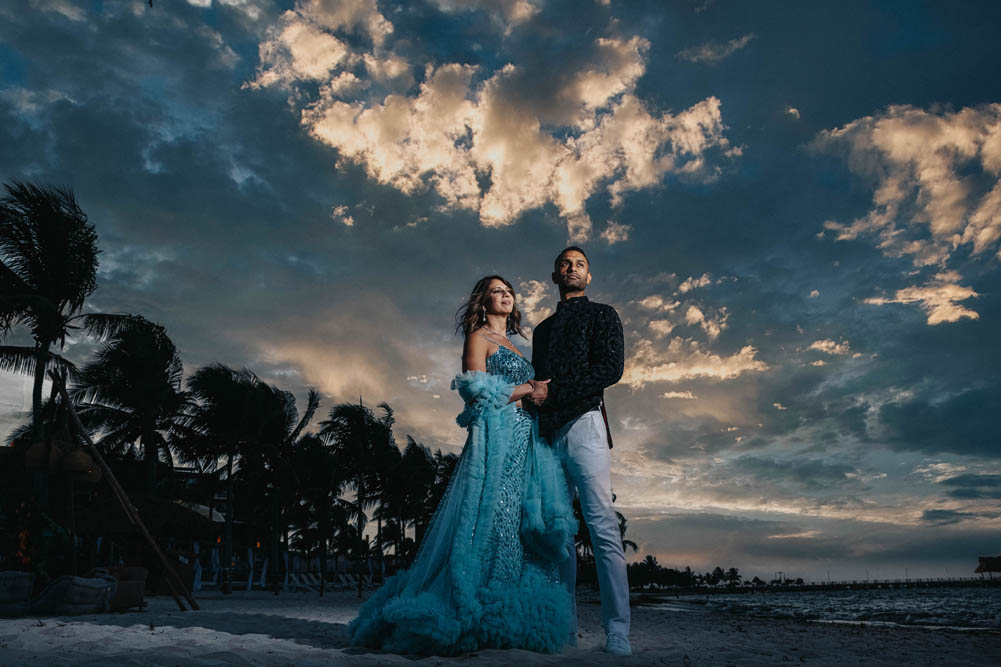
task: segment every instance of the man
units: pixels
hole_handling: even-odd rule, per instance
[[[540,432],[553,445],[564,464],[571,496],[578,494],[584,520],[591,537],[599,582],[603,626],[606,633],[606,651],[619,655],[629,655],[629,594],[625,558],[618,521],[612,503],[610,476],[610,436],[603,406],[603,390],[620,380],[623,370],[624,348],[621,321],[612,306],[589,301],[584,292],[591,280],[588,258],[580,247],[570,246],[556,257],[552,280],[559,287],[560,299],[556,312],[537,326],[533,334],[532,362],[538,378],[552,380],[543,387],[543,397],[534,400],[538,406]],[[575,587],[576,559],[570,559],[570,571],[565,574],[572,593]],[[576,618],[573,631],[576,638]]]

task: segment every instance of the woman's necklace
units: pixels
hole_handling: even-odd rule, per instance
[[[485,324],[481,326],[489,332],[497,336],[498,336],[504,340],[510,342],[508,338],[504,335],[497,332],[493,330]]]

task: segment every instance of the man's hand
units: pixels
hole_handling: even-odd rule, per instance
[[[551,380],[541,380],[543,381],[535,380],[528,381],[533,385],[533,390],[528,398],[531,402],[538,406],[542,405],[548,396],[548,385]]]

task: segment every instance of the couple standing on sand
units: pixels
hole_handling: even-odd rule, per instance
[[[465,334],[461,374],[451,383],[466,403],[456,422],[469,429],[466,444],[411,567],[394,575],[364,603],[349,628],[352,643],[393,652],[450,655],[486,648],[520,648],[551,653],[576,644],[577,626],[574,592],[576,575],[575,522],[571,502],[575,492],[594,547],[607,652],[629,656],[629,599],[625,560],[617,518],[612,505],[609,450],[611,443],[603,402],[603,389],[618,382],[623,372],[623,335],[620,321],[613,307],[589,301],[584,292],[591,279],[588,260],[582,248],[571,246],[557,255],[552,278],[561,296],[556,312],[534,328],[531,364],[506,337],[522,330],[511,283],[497,275],[478,280],[466,305],[460,310],[457,329]]]

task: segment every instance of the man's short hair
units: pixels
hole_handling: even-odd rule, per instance
[[[584,251],[581,247],[577,246],[568,246],[561,251],[556,257],[554,261],[554,271],[558,272],[559,268],[559,262],[562,255],[569,251],[574,251],[578,252],[585,257],[589,265],[589,259]]]

